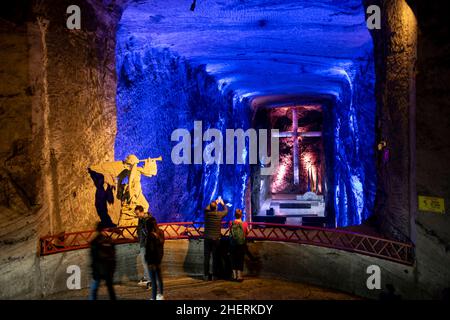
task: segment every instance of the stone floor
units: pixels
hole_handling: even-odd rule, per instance
[[[212,282],[207,282],[198,279],[187,277],[182,278],[170,279],[165,280],[165,300],[237,300],[241,299],[250,300],[332,300],[354,300],[359,298],[348,294],[311,285],[280,280],[256,278],[247,278],[243,283],[238,283],[220,280]],[[115,286],[117,297],[122,300],[138,300],[150,298],[150,291],[138,286],[136,282],[129,282]],[[88,289],[68,291],[46,297],[47,299],[54,300],[72,300],[87,299],[88,295]],[[103,284],[99,291],[99,299],[107,299],[107,291]]]

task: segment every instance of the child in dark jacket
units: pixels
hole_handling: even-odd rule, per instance
[[[164,253],[164,233],[157,225],[157,220],[153,217],[149,217],[146,222],[147,236],[146,251],[145,258],[148,265],[151,280],[152,288],[152,300],[164,300],[163,291],[163,283],[161,269],[161,264]]]

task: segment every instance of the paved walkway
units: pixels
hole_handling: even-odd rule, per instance
[[[202,280],[187,277],[182,278],[170,279],[165,280],[165,299],[170,300],[227,300],[225,299],[236,300],[242,299],[249,300],[319,300],[352,300],[359,298],[345,293],[310,285],[280,280],[255,278],[248,278],[242,283],[237,283],[223,280],[206,282]],[[119,299],[126,300],[141,300],[150,298],[150,291],[138,286],[136,282],[129,282],[114,286]],[[62,299],[76,300],[79,299],[87,299],[88,295],[88,289],[68,291],[52,295],[46,298],[51,300]],[[102,284],[99,293],[99,299],[108,299],[106,287]]]

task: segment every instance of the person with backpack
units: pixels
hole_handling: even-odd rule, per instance
[[[153,217],[149,217],[146,221],[147,238],[146,239],[146,250],[145,257],[148,267],[150,275],[152,290],[152,300],[164,300],[163,291],[163,284],[161,268],[161,264],[164,253],[164,244],[165,240],[164,236],[164,232],[158,227],[156,219]]]
[[[113,285],[113,279],[116,262],[116,256],[114,244],[111,239],[102,234],[102,232],[105,228],[100,221],[96,228],[96,234],[94,238],[90,243],[90,247],[92,274],[92,283],[90,289],[90,300],[97,300],[97,293],[101,280],[105,280],[109,295],[110,300],[116,300],[116,297]]]
[[[230,250],[231,260],[233,272],[233,280],[240,282],[243,282],[242,274],[244,266],[244,258],[246,251],[246,238],[248,231],[248,227],[247,223],[242,221],[242,209],[236,209],[235,214],[235,220],[231,222],[230,229]]]

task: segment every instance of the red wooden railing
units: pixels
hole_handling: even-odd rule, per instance
[[[412,266],[414,262],[414,246],[410,243],[404,243],[348,231],[323,228],[267,223],[249,223],[249,230],[248,239],[260,241],[279,241],[319,246],[337,249],[380,258]],[[47,255],[80,249],[88,248],[95,231],[91,230],[46,236],[40,239],[40,255]],[[158,225],[164,232],[167,240],[184,239],[197,239],[203,236],[203,222],[174,222],[172,223],[162,223]],[[102,231],[107,236],[117,244],[132,243],[137,242],[137,231],[135,226],[119,227]],[[222,230],[223,235],[229,234],[228,225],[224,223]]]

